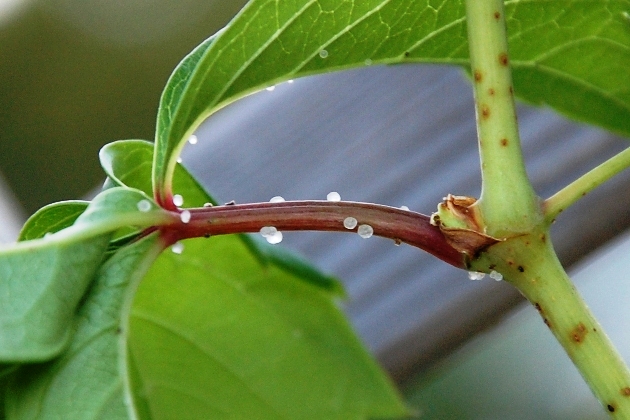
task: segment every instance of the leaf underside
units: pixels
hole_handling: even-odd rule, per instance
[[[161,99],[156,134],[156,151],[153,180],[156,195],[165,200],[170,191],[172,174],[176,159],[187,138],[203,119],[220,108],[250,93],[286,80],[317,73],[376,64],[423,62],[468,65],[468,50],[463,0],[453,0],[436,2],[409,0],[322,1],[308,0],[286,1],[254,0],[221,32],[201,45],[182,61],[169,80]],[[630,0],[530,0],[506,2],[506,9],[511,59],[516,95],[529,102],[548,105],[573,118],[596,124],[630,137],[630,42]]]

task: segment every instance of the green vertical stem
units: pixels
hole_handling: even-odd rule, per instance
[[[478,210],[477,223],[484,233],[502,240],[479,254],[469,265],[472,270],[485,272],[498,271],[528,299],[541,315],[545,323],[565,350],[607,412],[617,418],[630,419],[630,372],[599,324],[575,289],[558,260],[550,243],[542,208],[527,176],[520,145],[509,61],[503,0],[466,0],[468,35],[477,119],[477,125],[483,185],[481,197],[473,206]],[[577,191],[584,192],[588,189],[583,179],[546,202],[548,218],[576,199]],[[595,173],[604,177],[610,168]],[[599,177],[592,174],[586,180]]]
[[[503,0],[467,0],[466,4],[468,35],[477,119],[477,126],[483,185],[480,199],[476,207],[480,209],[485,228],[485,233],[497,237],[509,236],[514,233],[527,232],[538,223],[541,217],[538,201],[527,176],[521,150],[513,93],[511,73],[509,62]]]
[[[559,262],[551,245],[546,230],[540,229],[528,235],[523,235],[493,246],[473,263],[473,269],[480,271],[495,270],[503,274],[504,279],[516,287],[539,312],[544,322],[565,350],[607,412],[615,418],[630,419],[630,372],[600,325],[594,317],[573,285]]]

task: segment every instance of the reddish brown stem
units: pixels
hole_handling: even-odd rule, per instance
[[[175,230],[177,239],[182,239],[212,235],[257,232],[263,227],[272,226],[281,231],[320,231],[357,232],[357,227],[350,229],[345,228],[343,222],[348,217],[353,217],[358,221],[358,225],[366,224],[372,227],[375,235],[391,239],[398,243],[403,242],[419,248],[456,267],[466,269],[466,257],[450,245],[438,228],[430,224],[429,217],[415,212],[382,205],[354,202],[306,201],[288,201],[277,203],[259,203],[221,206],[187,209],[191,216],[189,221],[161,227],[170,233]]]

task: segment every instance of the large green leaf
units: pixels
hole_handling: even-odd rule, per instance
[[[139,418],[152,419],[340,419],[390,418],[408,414],[397,394],[352,333],[343,315],[326,292],[271,265],[263,267],[237,237],[186,240],[181,254],[166,251],[159,257],[139,287],[131,313],[128,349],[132,391]]]
[[[151,203],[147,196],[139,191],[126,188],[114,188],[99,194],[71,226],[44,238],[21,242],[10,248],[0,251],[0,361],[42,361],[59,354],[67,344],[72,334],[72,324],[75,310],[102,260],[112,233],[121,227],[129,225],[149,226],[170,221],[173,216]],[[143,200],[149,202],[151,208],[145,212],[138,211],[138,202]],[[56,224],[45,213],[39,213],[48,226]]]
[[[252,92],[288,79],[323,72],[380,63],[427,62],[468,65],[468,55],[463,0],[453,0],[436,2],[372,0],[296,0],[290,1],[252,0],[224,30],[195,49],[173,73],[162,95],[157,123],[155,164],[153,175],[154,189],[160,201],[168,202],[176,158],[188,137],[203,119],[218,109]],[[507,17],[516,94],[531,102],[550,105],[575,118],[597,124],[630,136],[630,43],[630,0],[529,0],[506,2]]]
[[[62,356],[48,363],[24,366],[17,372],[8,389],[6,406],[8,418],[16,420],[42,420],[46,419],[83,420],[109,420],[129,418],[123,395],[124,375],[119,367],[119,339],[121,335],[120,319],[125,297],[137,284],[163,247],[156,233],[119,251],[100,268],[82,306],[78,311],[76,331],[69,347]]]

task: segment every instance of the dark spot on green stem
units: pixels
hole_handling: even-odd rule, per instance
[[[625,387],[621,389],[621,395],[622,395],[626,397],[630,397],[630,387]]]
[[[587,333],[587,329],[585,325],[582,323],[580,323],[571,331],[570,336],[571,340],[575,342],[576,343],[581,343],[583,342],[585,338]]]
[[[607,406],[608,411],[611,412],[615,412],[615,407],[613,405],[609,404]]]
[[[543,318],[543,322],[546,324],[549,329],[553,328],[552,327],[550,322],[547,318]]]
[[[410,56],[410,52],[408,51],[407,50],[404,54],[405,57],[409,57]]]
[[[511,85],[509,88],[509,94],[512,95],[513,95],[513,88]]]
[[[501,15],[499,11],[495,11],[494,14],[494,16],[495,20],[499,20],[501,16]]]
[[[474,73],[474,78],[475,82],[479,83],[483,80],[483,76],[480,70],[475,70]]]
[[[509,62],[507,53],[502,53],[500,54],[499,55],[499,61],[501,65],[506,66],[508,65],[508,61]]]
[[[494,96],[495,94],[495,90],[493,88],[489,88],[488,90],[488,94],[491,96]]]
[[[483,103],[480,107],[481,111],[481,115],[482,119],[487,120],[490,116],[490,109],[488,105],[484,104]]]
[[[208,233],[207,233],[202,236],[205,238],[210,238],[211,235]]]
[[[523,266],[519,265],[517,268],[519,272],[523,273],[525,270]]]
[[[544,243],[546,242],[546,236],[545,234],[541,234],[540,236],[540,240]]]
[[[508,142],[507,138],[502,138],[500,142],[501,146],[506,147],[507,147],[508,143]]]
[[[539,303],[535,302],[537,303],[534,303],[534,305],[537,311],[541,313],[542,313],[542,308]]]

